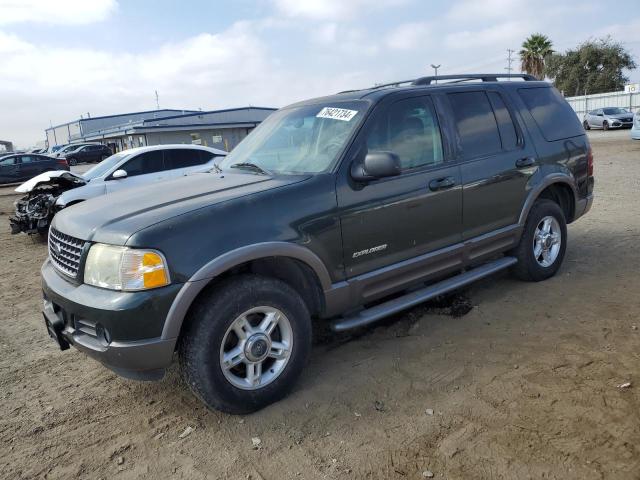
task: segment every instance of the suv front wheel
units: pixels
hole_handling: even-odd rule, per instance
[[[545,280],[555,275],[563,260],[567,243],[567,231],[564,213],[557,203],[547,199],[539,199],[534,204],[529,213],[519,244],[513,252],[518,261],[514,268],[515,275],[522,280],[531,281],[540,281]]]
[[[311,348],[311,324],[309,312],[301,296],[287,284],[276,279],[254,275],[242,275],[225,281],[214,287],[211,294],[197,303],[188,320],[179,345],[180,364],[183,377],[191,389],[208,407],[235,414],[241,414],[253,412],[281,399],[291,390],[307,361]]]

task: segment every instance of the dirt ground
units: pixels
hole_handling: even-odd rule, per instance
[[[474,308],[467,314],[457,318],[432,305],[420,307],[352,337],[325,335],[317,341],[306,374],[290,397],[258,413],[240,418],[206,410],[184,387],[174,369],[159,383],[139,383],[122,379],[76,351],[59,352],[47,335],[42,322],[39,268],[46,256],[46,246],[25,236],[10,236],[7,221],[15,197],[0,193],[0,478],[94,479],[99,478],[200,479],[416,479],[428,477],[452,479],[640,479],[640,142],[631,143],[627,132],[592,132],[596,174],[596,199],[591,213],[569,227],[569,245],[563,267],[554,279],[536,284],[519,282],[506,274],[483,281],[466,292]],[[188,426],[194,431],[180,438]],[[251,438],[261,439],[256,449]],[[617,387],[631,381],[631,388]]]

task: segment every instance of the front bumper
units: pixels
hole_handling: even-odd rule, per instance
[[[181,286],[174,285],[143,292],[120,292],[103,289],[83,284],[77,285],[63,278],[57,273],[48,259],[41,268],[44,300],[43,313],[49,332],[64,350],[66,342],[100,362],[120,375],[129,378],[151,380],[162,378],[165,368],[171,364],[176,338],[162,338],[161,334],[167,314]]]

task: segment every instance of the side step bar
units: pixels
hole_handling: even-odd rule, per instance
[[[477,267],[419,290],[411,292],[403,296],[360,311],[350,317],[339,319],[330,325],[333,331],[340,332],[368,325],[388,316],[409,308],[441,295],[452,291],[518,263],[515,257],[507,256]]]

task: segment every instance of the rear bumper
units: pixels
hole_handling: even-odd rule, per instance
[[[171,364],[176,338],[167,339],[160,336],[169,307],[181,285],[170,286],[170,292],[163,292],[171,301],[163,301],[163,295],[156,290],[154,295],[148,295],[153,291],[126,293],[102,289],[85,285],[76,285],[62,278],[47,259],[42,268],[42,281],[44,301],[43,314],[50,334],[56,338],[62,349],[68,347],[67,343],[95,359],[121,376],[141,380],[154,380],[162,378],[165,368]],[[123,338],[123,323],[129,324],[128,331],[140,333],[140,329],[158,333],[148,338]],[[158,325],[149,325],[150,320]]]
[[[574,221],[587,213],[591,209],[593,201],[593,193],[584,198],[578,200],[575,207],[575,212]]]

